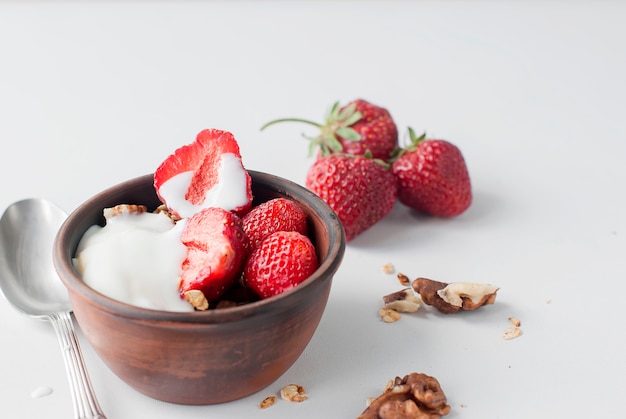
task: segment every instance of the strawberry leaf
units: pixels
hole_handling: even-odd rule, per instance
[[[355,112],[351,115],[343,122],[344,126],[348,126],[348,127],[354,124],[360,120],[361,120],[362,116],[363,116],[361,112],[357,111],[358,112]]]
[[[329,110],[326,116],[326,120],[328,123],[332,122],[337,121],[340,108],[340,104],[339,102],[335,102]]]
[[[413,127],[408,127],[408,131],[411,144],[410,145],[410,146],[414,146],[418,144],[420,142],[424,140],[425,140],[426,136],[426,132],[425,132],[418,137],[416,133],[412,128]]]
[[[341,137],[347,140],[352,141],[358,141],[361,139],[361,135],[356,131],[352,128],[345,126],[336,129],[335,133]]]
[[[352,103],[345,107],[338,113],[337,118],[338,121],[344,121],[351,117],[355,114],[356,108],[356,103]]]
[[[319,129],[319,134],[311,137],[303,136],[310,140],[309,156],[313,156],[315,148],[319,148],[320,154],[324,156],[338,152],[342,152],[348,147],[352,150],[350,154],[360,155],[371,143],[376,143],[375,134],[371,134],[366,128],[373,123],[370,119],[365,120],[361,105],[368,111],[373,108],[376,110],[375,114],[381,113],[383,118],[383,126],[389,125],[389,133],[384,128],[386,139],[384,144],[371,144],[376,150],[377,155],[384,155],[385,160],[397,144],[397,129],[386,110],[372,105],[362,100],[356,100],[342,107],[339,101],[334,102],[325,112],[325,120],[323,124],[300,118],[282,118],[271,121],[262,126],[261,130],[279,122],[297,122],[314,126]],[[357,142],[368,143],[363,146]],[[389,147],[389,141],[395,142]],[[359,132],[365,130],[364,135]],[[378,150],[384,147],[384,151]]]
[[[340,151],[344,150],[342,145],[337,138],[333,135],[327,138],[327,143],[330,149],[334,151]]]

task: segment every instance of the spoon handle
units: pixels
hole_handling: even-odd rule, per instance
[[[107,419],[102,411],[95,396],[86,368],[75,331],[70,312],[62,312],[51,315],[50,319],[56,333],[61,349],[65,363],[66,370],[70,385],[74,408],[75,417],[78,419]]]

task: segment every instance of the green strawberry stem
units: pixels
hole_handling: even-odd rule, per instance
[[[331,154],[343,151],[343,146],[338,137],[348,141],[357,141],[361,140],[361,134],[351,127],[363,117],[362,113],[356,110],[356,104],[352,103],[341,109],[339,102],[335,102],[326,115],[324,124],[317,123],[313,121],[301,118],[284,118],[273,120],[263,125],[260,129],[261,131],[268,127],[277,123],[286,122],[298,122],[317,127],[320,131],[319,135],[315,137],[309,137],[303,134],[304,138],[310,141],[309,148],[309,156],[313,156],[315,149],[319,148],[322,156],[327,156]]]
[[[396,148],[390,157],[389,162],[392,163],[394,162],[403,155],[410,151],[416,150],[418,144],[426,140],[426,131],[419,136],[418,136],[413,128],[409,126],[408,129],[409,139],[409,143],[406,147],[402,148]]]
[[[283,119],[278,119],[270,121],[263,125],[260,129],[262,131],[266,128],[277,123],[288,122],[298,122],[308,124],[316,127],[321,129],[322,125],[318,123],[309,120],[298,118],[281,118]]]
[[[425,132],[423,133],[418,137],[416,133],[412,128],[413,127],[408,127],[408,131],[410,140],[410,145],[406,148],[410,147],[414,149],[417,144],[425,140],[426,136]]]

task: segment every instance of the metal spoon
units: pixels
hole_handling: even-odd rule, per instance
[[[0,220],[0,288],[9,302],[19,311],[27,316],[50,321],[54,327],[64,358],[66,370],[70,384],[76,418],[106,419],[97,401],[88,376],[75,332],[71,316],[71,307],[66,289],[56,274],[52,259],[53,242],[57,232],[66,217],[65,213],[53,204],[43,199],[27,199],[15,203],[8,207]]]

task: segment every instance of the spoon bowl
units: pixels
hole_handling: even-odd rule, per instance
[[[0,220],[0,286],[7,300],[22,314],[37,318],[46,318],[51,314],[63,311],[70,311],[70,304],[66,288],[58,277],[53,264],[51,251],[56,233],[67,216],[62,210],[48,201],[40,199],[27,199],[15,203],[7,209]]]
[[[96,399],[88,376],[71,317],[71,306],[66,288],[57,275],[53,264],[52,249],[57,232],[67,216],[63,211],[50,202],[42,199],[26,199],[15,203],[8,207],[0,219],[0,287],[5,297],[18,311],[27,316],[50,321],[54,327],[62,352],[71,389],[75,418],[106,419]]]

